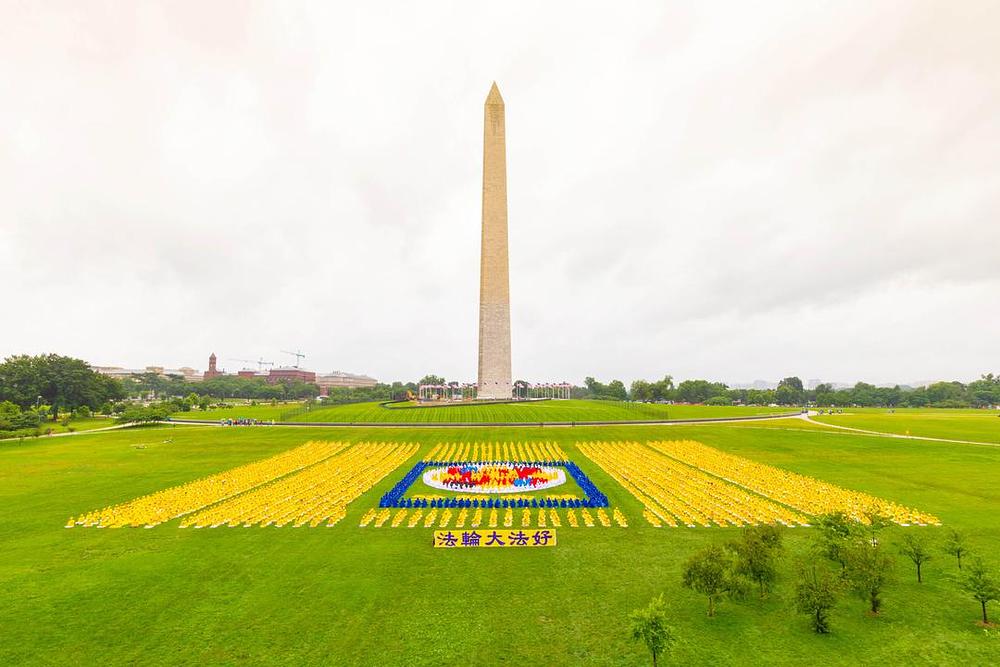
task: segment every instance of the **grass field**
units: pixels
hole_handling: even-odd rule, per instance
[[[546,422],[654,420],[722,417],[785,413],[796,410],[791,408],[707,406],[697,405],[669,405],[580,400],[549,401],[500,404],[444,406],[440,407],[383,407],[378,402],[319,407],[293,415],[288,421],[307,422],[371,423],[438,422],[497,422],[536,424]],[[242,417],[261,419],[278,419],[281,413],[289,411],[289,406],[260,405],[178,413],[173,416],[178,419],[214,419]]]
[[[1000,411],[992,410],[920,409],[896,409],[891,413],[886,409],[865,409],[851,408],[840,414],[814,416],[814,420],[824,423],[887,433],[939,438],[957,439],[983,442],[1000,443]]]
[[[99,417],[72,419],[67,426],[62,425],[60,421],[53,422],[49,421],[43,422],[40,426],[40,430],[43,434],[50,429],[53,434],[66,433],[71,431],[86,431],[115,425],[114,419]],[[8,437],[0,433],[0,438]]]
[[[807,557],[812,529],[788,530],[780,581],[768,600],[724,603],[715,619],[706,618],[704,599],[679,585],[682,561],[703,545],[735,537],[735,528],[653,529],[643,520],[638,502],[574,447],[579,440],[695,439],[722,450],[933,512],[947,525],[966,531],[974,549],[999,568],[1000,448],[868,437],[788,420],[778,422],[657,427],[402,429],[315,429],[177,426],[133,429],[0,446],[0,628],[0,664],[76,663],[81,664],[455,664],[648,665],[644,649],[628,639],[627,613],[663,591],[680,641],[674,657],[680,664],[990,664],[1000,650],[1000,638],[975,627],[979,605],[957,587],[952,559],[939,553],[925,568],[925,584],[916,584],[907,560],[897,558],[897,580],[887,590],[884,613],[869,618],[863,601],[846,595],[832,615],[833,635],[817,637],[792,607],[794,563]],[[410,466],[439,441],[479,441],[556,440],[629,519],[630,528],[561,528],[556,548],[517,550],[432,550],[428,528],[360,529],[357,521]],[[348,517],[334,527],[179,529],[175,520],[151,529],[64,529],[66,518],[273,455],[313,439],[419,442],[419,452],[348,507]],[[937,539],[940,528],[895,528],[886,539],[897,541],[904,530],[923,530]]]
[[[255,405],[245,404],[236,404],[222,408],[210,408],[206,410],[193,409],[187,412],[175,412],[172,417],[179,419],[210,419],[214,420],[226,418],[243,418],[265,420],[281,420],[290,413],[296,413],[304,409],[304,404],[299,402],[273,404],[263,403]]]

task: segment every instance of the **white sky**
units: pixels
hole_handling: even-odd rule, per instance
[[[472,381],[476,368],[482,105],[493,79],[506,99],[514,376],[539,381],[676,376],[740,381],[789,375],[847,381],[970,379],[1000,368],[1000,2],[569,3],[0,2],[0,7],[0,283],[4,288],[0,355],[54,351],[101,364],[205,367],[209,351],[234,371],[239,357],[291,362],[280,350],[303,349],[308,368],[369,373],[381,379],[413,379],[430,372]]]

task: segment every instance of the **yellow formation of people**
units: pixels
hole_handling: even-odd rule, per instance
[[[431,449],[423,459],[424,461],[461,462],[550,462],[569,460],[565,452],[556,442],[522,442],[485,443],[476,442],[472,443],[439,443]]]
[[[809,477],[726,453],[695,441],[667,441],[648,443],[652,448],[677,460],[696,467],[720,478],[807,514],[816,516],[840,511],[861,523],[867,523],[870,515],[877,515],[901,526],[918,525],[940,525],[940,521],[936,516],[861,492],[846,489]]]
[[[644,506],[643,517],[654,527],[736,526],[762,524],[783,524],[791,527],[810,525],[807,517],[842,511],[859,522],[867,522],[869,514],[877,514],[901,525],[939,524],[937,518],[864,493],[848,490],[817,480],[726,453],[694,441],[660,441],[643,444],[635,442],[591,442],[577,443],[578,448],[634,496]]]
[[[418,446],[413,444],[363,442],[355,445],[304,470],[207,508],[182,519],[181,527],[201,527],[269,525],[315,526],[325,522],[328,527],[334,525],[346,515],[347,505],[381,480],[393,470],[416,453]]]
[[[806,518],[777,504],[666,456],[636,442],[617,442],[613,443],[578,443],[579,449],[612,476],[644,505],[647,512],[669,526],[738,526],[761,523],[780,523],[792,526],[808,524]]]
[[[186,515],[229,498],[236,496],[275,479],[306,468],[331,457],[347,447],[348,443],[311,441],[275,456],[148,495],[120,504],[87,513],[69,521],[67,527],[75,525],[100,528],[135,527],[143,526],[150,528],[177,517]]]

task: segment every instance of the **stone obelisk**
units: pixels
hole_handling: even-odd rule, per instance
[[[505,113],[504,102],[494,81],[485,103],[483,165],[481,264],[478,375],[477,399],[512,399],[509,288],[508,243],[505,134]]]

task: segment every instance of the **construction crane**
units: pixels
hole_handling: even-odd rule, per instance
[[[286,351],[282,350],[282,353],[288,354],[296,357],[296,362],[294,366],[295,368],[299,368],[299,363],[302,358],[305,358],[305,355],[299,351],[294,352]]]
[[[264,366],[273,366],[274,362],[266,361],[265,362],[261,356],[257,361],[246,359],[234,358],[230,358],[230,360],[253,364],[256,363],[258,366],[258,372],[262,372]]]

